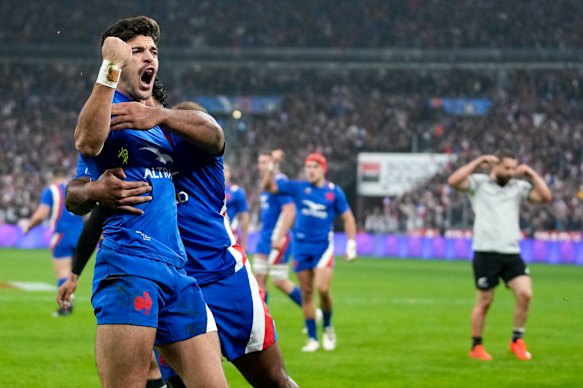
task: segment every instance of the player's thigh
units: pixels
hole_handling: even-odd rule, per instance
[[[256,387],[269,386],[285,386],[287,381],[287,374],[285,371],[283,359],[278,343],[277,343],[262,351],[248,353],[232,361],[235,366],[248,381],[251,385]]]
[[[100,376],[105,384],[106,382],[118,384],[121,386],[132,386],[135,381],[145,381],[148,373],[154,341],[156,329],[152,327],[131,325],[98,325],[96,336],[96,361]]]
[[[267,255],[260,253],[256,253],[253,258],[253,262],[252,269],[253,267],[253,272],[257,279],[260,280],[259,278],[266,279],[267,275],[269,271],[269,267],[267,259]]]
[[[328,292],[331,284],[334,272],[334,269],[330,267],[325,267],[323,268],[317,268],[315,271],[315,285],[316,289],[320,292]]]
[[[157,348],[163,357],[181,377],[187,386],[204,386],[221,387],[226,386],[226,382],[222,366],[219,340],[217,332],[209,332],[185,340],[163,345],[157,345]]]

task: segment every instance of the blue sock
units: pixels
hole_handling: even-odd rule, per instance
[[[332,310],[328,311],[323,311],[323,327],[326,328],[331,326],[331,324]]]
[[[302,304],[301,292],[298,286],[295,286],[291,293],[287,295],[299,306],[303,305]]]
[[[305,321],[306,327],[308,331],[308,336],[311,338],[317,339],[316,324],[315,319],[306,319]]]
[[[67,278],[68,277],[62,277],[64,278],[59,278],[57,281],[57,287],[59,287],[66,282]]]

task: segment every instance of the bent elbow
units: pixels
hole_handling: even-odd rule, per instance
[[[99,155],[101,151],[102,147],[96,147],[93,145],[88,143],[82,139],[78,139],[77,141],[76,139],[75,145],[76,149],[83,155],[87,157],[95,157]]]

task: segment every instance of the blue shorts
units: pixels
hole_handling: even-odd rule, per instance
[[[278,256],[272,264],[285,264],[289,263],[291,257],[292,251],[292,245],[291,234],[288,233],[286,241],[280,250]],[[256,251],[257,254],[261,254],[266,256],[270,255],[272,249],[271,245],[271,234],[264,234],[262,233],[257,244]]]
[[[216,321],[223,356],[230,361],[234,360],[248,353],[265,350],[277,342],[277,335],[274,322],[264,301],[263,294],[251,272],[249,263],[246,259],[243,268],[227,277],[218,281],[204,285],[201,288],[205,299]],[[156,355],[163,379],[168,379],[176,374],[160,355],[156,351]]]
[[[215,321],[203,298],[196,280],[186,275],[184,271],[166,263],[141,257],[121,254],[103,246],[98,252],[94,273],[92,303],[98,325],[111,324],[122,324],[152,327],[157,328],[155,345],[177,342],[212,331],[216,331]]]
[[[294,260],[293,267],[295,272],[320,268],[334,268],[334,245],[332,239],[319,243],[301,243],[295,240],[294,251]]]
[[[68,231],[65,233],[61,232],[53,234],[50,241],[50,246],[52,253],[52,258],[57,259],[72,258],[79,238],[81,233],[81,229],[77,231]]]

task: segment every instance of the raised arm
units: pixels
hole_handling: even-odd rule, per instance
[[[214,155],[219,155],[223,153],[225,141],[223,131],[221,127],[212,116],[204,112],[195,110],[172,109],[168,109],[161,106],[147,106],[136,102],[117,103],[112,108],[112,115],[115,116],[111,121],[111,130],[131,129],[146,130],[158,125],[162,126],[166,129],[197,145],[205,151]]]
[[[529,195],[528,200],[535,203],[541,203],[550,202],[552,199],[552,194],[548,186],[543,178],[533,169],[525,164],[521,164],[523,165],[518,166],[516,172],[516,176],[525,176],[531,179],[533,187]]]
[[[23,229],[23,231],[26,235],[31,229],[40,224],[49,216],[50,212],[50,208],[48,205],[41,203],[35,210],[31,218]]]
[[[82,215],[87,213],[94,207],[97,202],[102,206],[129,212],[135,214],[143,214],[142,210],[132,206],[150,201],[153,197],[141,195],[151,191],[151,187],[147,182],[141,181],[132,182],[123,180],[127,177],[121,168],[107,169],[96,181],[91,181],[87,178],[81,178],[70,181],[67,186],[65,203],[68,210],[76,214]]]
[[[462,191],[467,191],[469,188],[469,182],[468,177],[481,165],[485,163],[498,163],[498,158],[493,155],[484,155],[475,159],[463,166],[457,169],[448,179],[447,183],[451,186],[457,190]]]
[[[75,144],[77,149],[84,155],[93,157],[99,155],[102,149],[110,129],[111,109],[113,96],[116,86],[121,74],[121,70],[132,56],[132,49],[123,41],[116,37],[109,37],[105,39],[102,49],[103,63],[99,73],[98,79],[94,87],[79,116],[78,122],[75,131]]]

